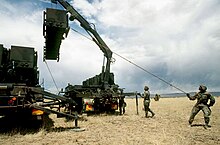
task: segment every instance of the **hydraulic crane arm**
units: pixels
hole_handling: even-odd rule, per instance
[[[110,71],[110,65],[112,56],[112,52],[102,39],[95,29],[91,27],[90,23],[89,23],[73,8],[67,1],[63,0],[51,0],[51,2],[56,3],[58,2],[62,5],[65,10],[71,14],[70,19],[72,22],[75,19],[80,22],[80,26],[84,28],[90,35],[93,35],[93,40],[99,47],[104,54],[104,55],[107,59],[106,66],[105,70],[102,70],[105,72],[104,79],[105,82],[108,82]]]

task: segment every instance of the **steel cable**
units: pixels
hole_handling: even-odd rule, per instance
[[[55,86],[57,90],[58,93],[59,91],[59,90],[54,78],[48,64],[47,65],[47,61],[45,59],[44,61],[49,72]]]
[[[163,82],[176,89],[185,94],[187,94],[187,93],[178,87],[170,83],[164,79],[163,79],[160,77],[154,74],[142,67],[133,62],[122,56],[114,52],[113,53],[126,61],[142,70],[147,73],[158,79]],[[84,37],[90,40],[91,41],[95,42],[96,44],[98,43],[94,41],[94,38],[90,35],[92,38],[92,39],[88,37],[83,34],[72,28],[71,28],[72,30]],[[101,45],[100,43],[99,45]],[[105,47],[104,45],[103,47]]]

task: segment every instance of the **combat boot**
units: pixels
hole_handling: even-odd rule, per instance
[[[151,118],[153,118],[155,116],[155,112],[154,114],[153,112]]]
[[[189,121],[189,127],[192,127],[192,123],[194,120],[193,119],[189,119],[188,123]]]
[[[204,129],[208,129],[208,125],[206,123],[204,126]]]
[[[192,127],[192,122],[189,122],[189,123],[188,127]]]
[[[211,126],[207,124],[205,124],[204,127],[204,129],[208,129],[212,127]]]
[[[205,118],[205,123],[204,128],[207,129],[211,127],[212,126],[208,125],[210,120],[209,117],[205,117],[204,120]]]
[[[148,113],[145,113],[145,117],[148,118]]]

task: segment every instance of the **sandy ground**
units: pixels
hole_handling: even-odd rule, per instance
[[[150,144],[167,145],[192,145],[196,144],[201,145],[213,145],[220,144],[220,105],[218,102],[220,101],[220,97],[216,97],[216,104],[212,108],[212,114],[210,123],[212,127],[208,130],[203,128],[204,121],[202,111],[197,115],[194,121],[195,126],[191,127],[188,126],[188,118],[195,101],[190,101],[186,98],[162,98],[158,101],[152,100],[151,105],[152,110],[157,114],[152,118],[145,118],[143,109],[142,100],[140,98],[138,107],[139,113],[137,116],[136,103],[136,99],[126,99],[127,105],[125,114],[121,116],[119,115],[105,115],[105,114],[93,116],[83,116],[84,120],[78,122],[79,126],[86,131],[78,132],[74,132],[72,129],[75,123],[71,122],[65,122],[66,119],[58,118],[54,115],[50,115],[54,122],[54,127],[48,131],[41,129],[40,131],[23,133],[8,133],[1,132],[0,137],[0,144],[5,145],[17,144],[22,145],[27,145],[32,144],[36,145],[40,144],[45,145],[71,144],[84,145],[126,145],[146,145]]]

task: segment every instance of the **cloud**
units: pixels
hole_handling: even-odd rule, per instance
[[[117,59],[110,69],[114,72],[116,83],[127,91],[143,91],[143,85],[149,85],[152,93],[180,92],[179,91],[120,57],[115,54],[119,54],[139,66],[185,91],[196,91],[201,83],[208,86],[209,90],[219,91],[220,71],[218,62],[220,55],[220,8],[219,10],[220,3],[218,0],[204,1],[198,1],[194,0],[188,1],[178,0],[180,1],[170,0],[166,1],[160,0],[147,0],[143,1],[127,0],[95,0],[91,1],[83,0],[68,1],[90,22],[95,24],[98,32],[113,52],[113,57]],[[39,53],[39,67],[41,75],[41,81],[44,77],[46,88],[53,88],[51,77],[45,65],[42,61],[42,52],[44,44],[44,39],[42,33],[42,12],[46,7],[55,6],[41,1],[32,3],[26,0],[22,0],[18,2],[12,2],[4,0],[1,2],[0,17],[2,21],[0,25],[0,34],[1,42],[9,49],[11,44],[35,47]],[[93,42],[76,33],[71,31],[67,38],[62,42],[60,56],[60,62],[55,62],[49,61],[48,63],[59,88],[65,87],[67,83],[79,84],[86,79],[100,73],[102,64],[103,54]],[[74,28],[79,25],[72,21],[70,26],[85,34],[80,27]]]

